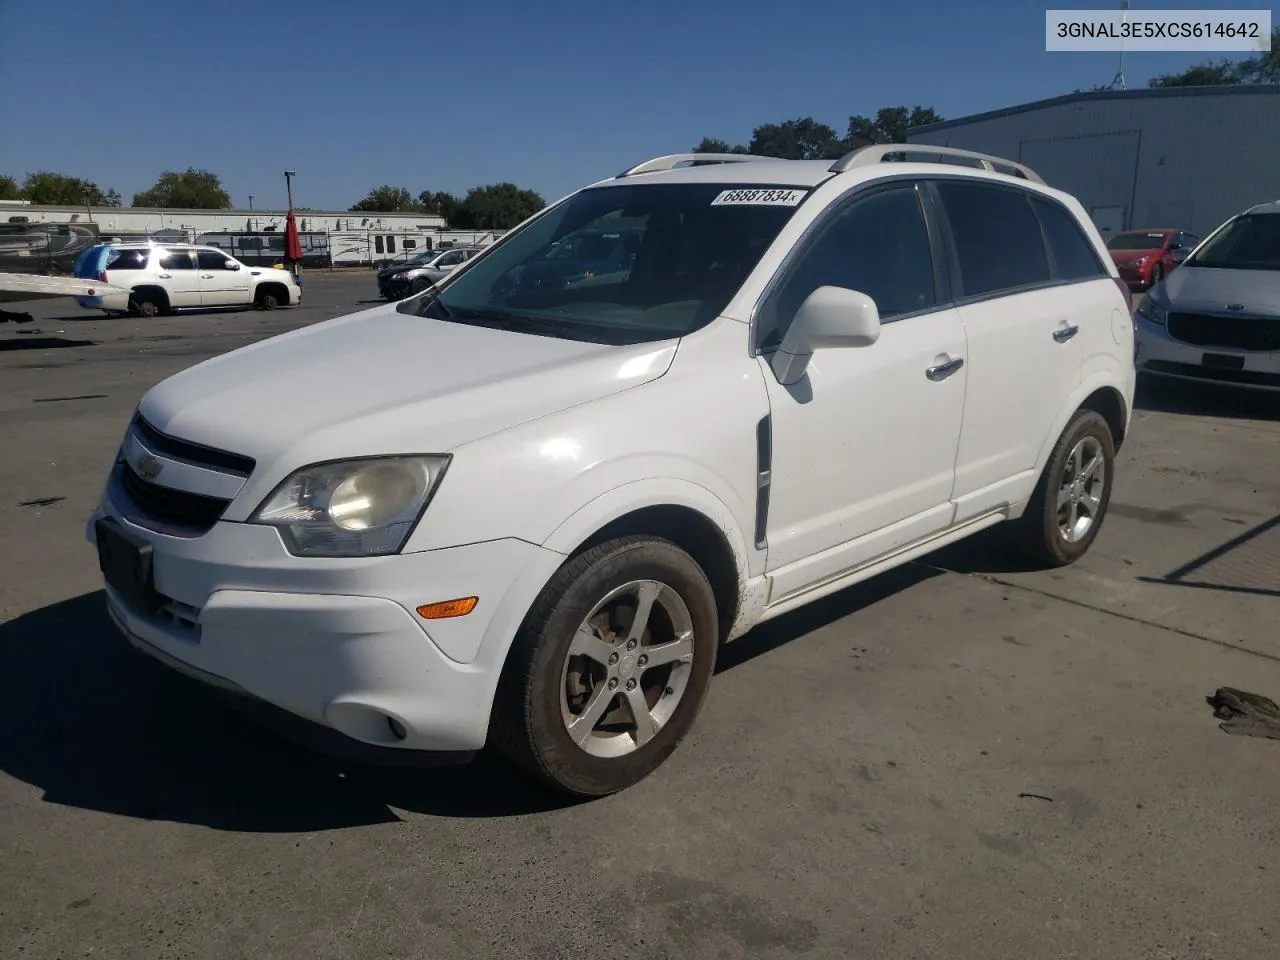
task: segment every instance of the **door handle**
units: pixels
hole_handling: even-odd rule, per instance
[[[944,380],[960,369],[964,363],[963,358],[956,357],[929,367],[925,370],[927,378],[933,381],[939,381]]]
[[[214,275],[210,273],[200,274],[200,279],[213,279]]]
[[[1073,324],[1069,324],[1056,329],[1053,334],[1053,339],[1059,343],[1064,343],[1068,341],[1078,333],[1079,327]]]
[[[160,273],[157,277],[164,279],[168,279],[172,278],[172,275],[168,273]]]

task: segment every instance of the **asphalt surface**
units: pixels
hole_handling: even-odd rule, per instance
[[[274,312],[202,313],[150,321],[97,319],[57,300],[33,305],[30,327],[0,326],[0,956],[35,958],[660,958],[797,957],[1251,959],[1280,956],[1280,740],[1223,733],[1204,698],[1223,685],[1280,698],[1280,399],[1185,388],[1143,389],[1105,529],[1079,565],[1052,573],[1024,569],[990,535],[949,549],[764,626],[724,649],[708,702],[692,735],[658,774],[620,796],[569,807],[491,761],[434,773],[370,770],[316,757],[261,732],[127,646],[108,623],[84,526],[135,402],[151,384],[212,354],[356,308],[375,294],[373,275],[306,277],[304,307]]]

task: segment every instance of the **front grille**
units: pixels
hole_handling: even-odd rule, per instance
[[[247,476],[251,474],[255,466],[254,459],[240,455],[226,452],[169,436],[158,431],[139,415],[134,418],[133,429],[148,448],[156,452],[197,465],[221,471],[230,472]]]
[[[1232,317],[1202,314],[1173,312],[1168,315],[1168,332],[1173,339],[1196,346],[1217,347],[1250,351],[1280,351],[1280,318]]]
[[[194,533],[204,533],[216,523],[228,505],[228,500],[181,491],[150,482],[138,476],[128,464],[122,464],[120,476],[121,484],[124,491],[146,518],[157,521],[162,524]]]

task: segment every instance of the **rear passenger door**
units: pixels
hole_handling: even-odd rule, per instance
[[[177,308],[195,307],[201,305],[201,294],[199,277],[196,268],[195,258],[191,249],[177,249],[171,250],[157,251],[158,257],[157,263],[158,271],[157,276],[167,293],[170,306]]]
[[[932,184],[943,213],[944,229],[950,238],[953,289],[968,340],[968,378],[953,497],[957,504],[956,523],[1028,497],[1036,482],[1035,467],[1042,447],[1061,410],[1081,381],[1081,301],[1070,286],[1056,282],[1045,233],[1029,192],[1016,186],[958,178],[937,178]],[[1116,288],[1108,282],[1112,304]]]

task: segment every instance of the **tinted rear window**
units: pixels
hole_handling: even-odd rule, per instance
[[[1062,280],[1092,279],[1106,274],[1093,246],[1072,216],[1057,203],[1034,197],[1031,202],[1043,225],[1053,257],[1055,279]]]
[[[937,186],[952,229],[962,276],[962,295],[968,297],[984,295],[1048,281],[1050,277],[1049,265],[1039,223],[1024,191],[999,186],[960,181],[938,181]]]
[[[105,270],[138,270],[145,269],[147,265],[149,250],[131,249],[126,250],[114,249],[108,253]]]

